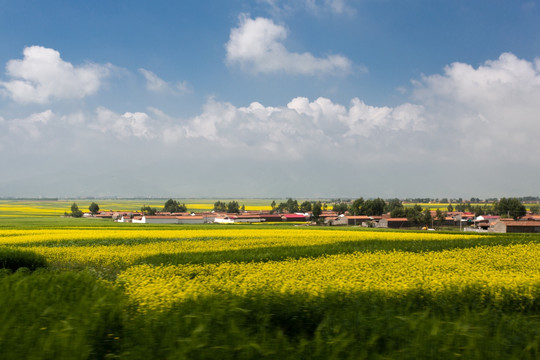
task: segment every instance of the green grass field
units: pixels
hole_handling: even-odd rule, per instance
[[[327,359],[540,359],[540,255],[540,235],[506,235],[488,236],[417,232],[372,231],[355,228],[310,228],[285,225],[230,226],[206,225],[197,226],[120,224],[107,220],[61,218],[54,215],[54,205],[27,203],[28,208],[51,207],[50,217],[29,212],[19,217],[15,212],[0,218],[0,356],[4,359]],[[398,291],[374,289],[347,292],[327,290],[356,273],[353,266],[343,280],[335,275],[326,279],[334,260],[350,258],[371,259],[362,270],[368,281],[393,284]],[[319,260],[324,265],[314,274],[329,287],[309,290],[321,294],[308,296],[305,292],[272,291],[272,287],[293,282],[301,285],[311,279],[299,280],[294,261],[315,266]],[[178,294],[167,292],[176,286],[175,280],[206,289],[167,303],[165,308],[149,307],[131,295],[134,290],[149,289],[144,299],[164,299]],[[248,279],[251,270],[263,266],[259,281],[268,281],[268,287],[240,292],[226,288]],[[158,271],[174,268],[176,279],[152,277],[142,272],[141,279],[129,274],[145,267]],[[264,279],[266,270],[276,266],[293,272],[281,277]],[[440,287],[447,276],[460,282]],[[485,271],[487,281],[477,282],[475,276]],[[422,259],[435,267],[426,270],[418,263]],[[117,263],[114,256],[129,258],[130,262]],[[399,269],[396,280],[391,279],[393,268]],[[417,280],[403,288],[409,277]],[[181,285],[176,292],[188,291]]]

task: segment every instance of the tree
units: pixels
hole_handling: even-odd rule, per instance
[[[310,211],[312,210],[312,206],[311,202],[310,202],[306,200],[300,206],[300,211],[305,213]]]
[[[430,228],[432,225],[433,219],[431,215],[431,212],[429,208],[425,208],[422,215],[422,223],[428,228]]]
[[[501,198],[500,201],[494,204],[494,209],[495,213],[496,213],[502,217],[512,217],[515,221],[521,217],[526,215],[526,209],[519,199],[515,198]]]
[[[401,218],[406,217],[406,211],[404,207],[403,206],[401,207],[397,207],[393,209],[390,213],[390,217],[393,218]]]
[[[98,204],[97,204],[94,202],[92,202],[89,207],[89,211],[94,215],[98,213],[100,209]]]
[[[168,212],[172,213],[181,212],[186,212],[187,210],[187,206],[186,208],[185,204],[181,204],[175,200],[171,199],[170,199],[166,201],[164,205],[163,212]]]
[[[322,205],[320,201],[318,201],[313,205],[312,212],[313,219],[316,221],[318,221],[320,216],[322,213]]]
[[[236,201],[232,201],[227,204],[227,210],[226,208],[227,213],[240,213],[240,207],[238,202]]]
[[[395,198],[388,201],[389,202],[385,205],[384,210],[385,213],[391,213],[396,210],[401,210],[404,208],[402,203],[399,199]],[[402,217],[400,216],[395,216],[398,217]]]
[[[81,217],[83,216],[83,212],[80,210],[79,209],[77,204],[75,203],[73,203],[71,207],[71,216],[76,218]]]
[[[449,212],[453,212],[454,210],[454,206],[453,208],[452,204],[449,204],[447,208],[448,213]]]
[[[284,203],[280,203],[277,208],[277,212],[280,213],[286,212],[290,213],[294,213],[299,211],[299,208],[297,200],[292,200],[294,199],[290,198]]]
[[[366,200],[363,205],[361,209],[361,214],[367,215],[370,216],[379,216],[383,214],[384,213],[384,209],[386,204],[385,201],[379,198],[377,198],[373,200]]]
[[[538,205],[534,205],[536,206],[531,206],[530,208],[530,212],[533,214],[540,214],[540,206]]]
[[[274,199],[271,204],[271,213],[274,213],[276,210],[276,203]]]
[[[147,215],[152,216],[156,214],[157,213],[157,209],[149,206],[143,205],[141,208],[141,213],[142,211],[143,215]]]
[[[214,203],[214,211],[225,212],[227,209],[227,204],[224,202],[218,201]]]
[[[343,203],[338,203],[340,204],[334,204],[332,210],[338,213],[338,214],[342,214],[346,212],[348,209],[348,208],[347,204]]]
[[[354,216],[361,215],[361,210],[364,203],[364,200],[361,196],[361,198],[354,200],[350,207],[349,208],[349,213]]]
[[[416,204],[412,207],[406,209],[406,216],[410,225],[418,227],[422,222],[422,208],[421,206]]]
[[[447,214],[439,209],[437,209],[435,218],[438,229],[439,228],[444,224],[446,217]]]
[[[286,203],[286,207],[288,212],[290,213],[294,213],[299,211],[299,208],[297,200],[293,200],[292,198],[289,198]]]

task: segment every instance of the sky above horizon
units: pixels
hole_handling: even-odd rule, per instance
[[[142,1],[136,0],[58,1],[0,0],[0,161],[0,197],[145,196],[185,198],[190,197],[387,197],[491,197],[539,195],[540,162],[540,1],[504,0],[374,0]]]

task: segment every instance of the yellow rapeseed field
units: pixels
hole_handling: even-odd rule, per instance
[[[370,251],[338,254],[310,258],[302,255],[280,261],[253,262],[249,260],[251,253],[261,250],[278,253],[289,246],[301,249],[371,241],[382,244],[391,240],[399,249],[399,243],[407,241],[422,244],[486,238],[481,235],[350,230],[336,229],[246,226],[242,227],[225,227],[139,226],[127,224],[120,226],[65,226],[47,229],[0,229],[0,246],[29,250],[44,256],[49,263],[61,266],[92,266],[114,269],[118,275],[116,279],[133,302],[144,311],[166,309],[176,303],[205,296],[228,294],[236,296],[271,296],[272,294],[302,296],[307,300],[332,295],[351,296],[359,292],[377,292],[389,297],[399,297],[409,291],[419,290],[435,295],[450,289],[458,292],[471,286],[479,287],[487,295],[494,297],[534,297],[540,285],[540,244],[534,242],[510,245],[484,245],[471,248],[414,252],[390,250],[382,251],[375,246]],[[205,253],[224,253],[221,263],[203,263],[199,265],[149,265],[145,259],[154,256],[181,254],[199,254],[204,259]],[[234,263],[227,260],[228,252],[244,252],[248,261]]]
[[[243,296],[266,294],[302,295],[308,299],[338,293],[346,296],[358,292],[377,291],[388,296],[396,297],[411,290],[422,290],[435,295],[442,291],[463,289],[472,285],[480,285],[489,294],[496,298],[509,291],[514,296],[531,297],[540,284],[540,244],[535,244],[486,247],[423,253],[394,252],[359,253],[327,256],[313,259],[305,258],[294,260],[251,263],[229,263],[198,265],[164,266],[143,265],[131,267],[120,275],[118,279],[124,286],[128,295],[144,309],[162,309],[186,299],[196,299],[201,296],[228,294]]]
[[[27,249],[46,256],[49,261],[57,263],[86,264],[113,267],[123,267],[131,265],[139,259],[158,254],[193,253],[197,252],[242,250],[266,248],[274,248],[282,246],[312,246],[336,243],[369,240],[405,240],[432,241],[454,239],[474,238],[474,235],[454,235],[431,233],[410,233],[367,231],[352,231],[308,229],[272,229],[255,227],[251,229],[226,228],[222,227],[214,229],[203,228],[194,230],[188,229],[155,228],[149,229],[141,228],[73,227],[75,228],[23,230],[0,230],[0,245],[23,246]],[[74,245],[69,244],[74,241],[78,242]]]

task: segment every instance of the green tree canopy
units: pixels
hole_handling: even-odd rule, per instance
[[[416,226],[419,227],[422,222],[422,208],[421,206],[416,204],[412,207],[406,209],[406,216],[409,222],[412,226]]]
[[[312,212],[313,219],[317,221],[322,213],[322,205],[320,201],[318,201],[313,205]]]
[[[170,199],[165,202],[163,210],[165,212],[175,213],[178,212],[186,212],[187,210],[187,206],[186,208],[185,204],[181,204],[177,201],[172,199]]]
[[[227,205],[226,203],[221,201],[218,201],[214,203],[214,209],[212,210],[217,211],[223,212],[227,211]]]
[[[406,217],[406,211],[404,207],[402,206],[400,207],[395,207],[390,213],[390,217],[395,218],[401,218]]]
[[[284,203],[280,203],[277,207],[277,212],[280,213],[286,212],[290,213],[294,213],[299,211],[299,206],[297,200],[292,200],[294,199],[290,198]]]
[[[389,202],[385,205],[384,210],[385,213],[390,213],[396,210],[399,211],[399,210],[404,208],[402,203],[399,199],[395,198],[388,201]]]
[[[429,228],[432,226],[433,218],[431,215],[431,212],[429,208],[425,208],[422,214],[422,221],[423,225]]]
[[[446,217],[446,212],[443,212],[439,209],[437,209],[435,218],[436,224],[439,228],[444,224]]]
[[[156,214],[157,213],[157,209],[149,206],[144,205],[141,208],[141,212],[145,215],[147,215],[151,216]]]
[[[503,217],[511,217],[515,220],[525,215],[526,215],[526,209],[519,199],[515,198],[501,198],[500,201],[494,204],[494,212]]]
[[[238,202],[236,201],[232,201],[227,204],[227,210],[226,208],[227,213],[240,213],[240,206]]]
[[[94,202],[92,202],[89,207],[89,211],[93,214],[94,214],[94,215],[98,213],[100,209],[98,204]]]
[[[308,212],[312,210],[312,203],[306,200],[300,206],[300,211],[304,212],[304,213]]]
[[[349,213],[352,215],[361,215],[361,210],[364,203],[364,200],[361,196],[361,198],[354,200],[350,207],[349,208]]]
[[[79,209],[77,204],[75,203],[73,203],[71,207],[71,216],[76,218],[81,217],[83,216],[83,212]]]
[[[373,200],[366,200],[363,205],[361,209],[361,215],[375,216],[379,216],[383,214],[384,213],[384,209],[386,204],[384,200],[380,198],[377,198]]]
[[[348,211],[348,207],[346,203],[337,203],[339,204],[334,204],[332,210],[338,213],[338,214],[342,214]]]

